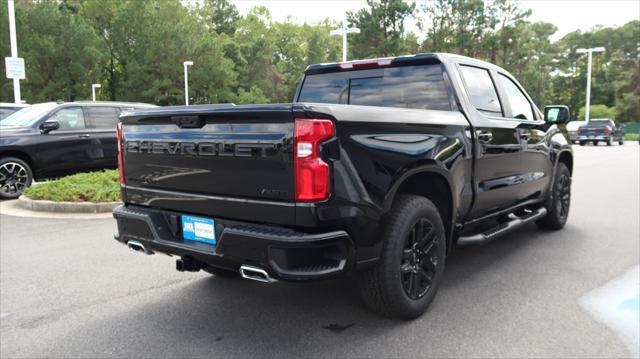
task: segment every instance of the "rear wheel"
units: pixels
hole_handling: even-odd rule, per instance
[[[429,200],[423,197],[412,195],[401,195],[396,200],[384,225],[383,236],[383,249],[381,257],[376,266],[360,274],[359,283],[362,297],[367,306],[377,313],[393,318],[410,319],[419,316],[428,308],[435,296],[444,272],[446,249],[446,238],[443,224],[436,206]]]
[[[618,145],[624,145],[624,137],[621,137],[618,143],[620,144]]]
[[[561,162],[557,166],[556,174],[552,190],[550,192],[550,196],[546,206],[548,212],[545,217],[536,222],[536,224],[539,228],[557,230],[563,228],[567,220],[569,212],[571,195],[571,175],[569,170],[565,164]]]
[[[18,198],[31,184],[33,180],[33,174],[28,164],[19,158],[7,157],[0,159],[0,199],[11,199]]]
[[[579,141],[579,145],[582,146],[583,146],[587,143],[584,141]]]
[[[597,141],[593,141],[593,145],[596,146],[600,143]]]
[[[612,146],[613,142],[612,138],[609,138],[607,141],[607,146]]]

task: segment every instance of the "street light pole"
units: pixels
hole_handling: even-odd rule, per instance
[[[101,84],[92,84],[92,98],[94,103],[96,100],[96,88],[101,88]]]
[[[190,61],[185,61],[183,62],[184,70],[184,75],[185,101],[185,105],[189,107],[189,103],[188,84],[188,66],[192,66],[194,62]]]
[[[15,19],[14,0],[8,0],[8,9],[9,25],[10,35],[11,57],[16,58],[18,57],[16,36]],[[14,96],[14,102],[17,104],[21,104],[20,80],[17,78],[13,78]]]
[[[346,23],[347,22],[343,23],[342,28],[330,31],[330,35],[333,36],[342,36],[342,48],[342,62],[347,62],[347,34],[352,33],[356,34],[360,33],[360,29],[354,27],[350,28],[346,28]]]
[[[592,55],[593,52],[604,52],[606,48],[602,47],[596,47],[594,48],[590,48],[586,49],[584,48],[580,48],[576,49],[576,53],[580,54],[587,53],[588,57],[587,81],[586,96],[585,121],[589,122],[590,118],[590,103],[591,81]]]

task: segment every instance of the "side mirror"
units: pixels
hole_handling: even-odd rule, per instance
[[[40,129],[42,134],[47,134],[52,131],[60,128],[60,125],[58,121],[46,121],[40,125]]]
[[[563,105],[554,105],[552,106],[546,106],[544,112],[544,120],[549,123],[555,124],[559,124],[566,123],[570,121],[569,108]]]

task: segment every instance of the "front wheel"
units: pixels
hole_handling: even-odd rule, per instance
[[[419,316],[428,308],[435,296],[444,272],[446,249],[446,238],[443,223],[436,206],[427,198],[413,195],[399,195],[384,223],[382,237],[383,247],[381,257],[376,266],[360,274],[359,281],[361,296],[369,308],[378,313],[388,317],[403,319],[411,319]]]
[[[560,162],[557,167],[552,190],[550,192],[546,207],[548,212],[546,216],[536,222],[536,224],[539,228],[557,230],[563,228],[567,221],[569,212],[571,195],[571,175],[569,169],[564,163]]]
[[[18,158],[10,157],[6,157],[1,159],[0,160],[0,199],[11,199],[18,198],[31,184],[33,180],[32,170],[26,162]]]

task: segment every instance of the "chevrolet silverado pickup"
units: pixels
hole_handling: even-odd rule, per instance
[[[604,142],[610,147],[615,141],[620,145],[624,145],[624,131],[622,127],[617,125],[612,119],[594,119],[579,127],[577,132],[579,140],[579,144],[583,146],[588,142],[592,142],[596,147],[600,141]]]
[[[290,281],[299,282],[347,275],[357,281],[365,305],[385,316],[408,319],[421,315],[431,303],[442,280],[447,257],[457,245],[484,243],[535,221],[539,228],[558,230],[565,225],[569,211],[573,156],[564,125],[570,119],[567,106],[548,106],[542,114],[519,83],[508,72],[492,64],[452,54],[421,54],[417,55],[308,66],[297,89],[293,103],[261,105],[211,105],[171,107],[132,112],[122,116],[118,128],[120,176],[123,204],[113,211],[119,229],[114,239],[144,254],[162,253],[175,256],[178,271],[205,271],[220,277],[238,276],[260,282]]]

